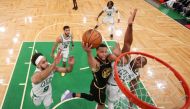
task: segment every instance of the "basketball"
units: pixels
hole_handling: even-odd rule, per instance
[[[87,44],[92,45],[92,48],[97,48],[102,42],[102,37],[100,33],[99,31],[98,33],[98,31],[94,29],[90,29],[88,30],[84,33],[82,37],[82,41],[85,43],[89,43]]]

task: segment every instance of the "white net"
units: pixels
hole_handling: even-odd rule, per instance
[[[127,89],[142,101],[143,101],[149,104],[158,108],[169,109],[178,109],[182,107],[185,103],[187,96],[185,93],[184,89],[181,84],[182,82],[183,81],[179,81],[171,70],[167,67],[161,63],[156,60],[149,57],[138,54],[130,54],[130,62],[126,64],[120,62],[120,65],[117,65],[117,69],[119,76],[119,78]],[[125,108],[132,109],[138,109],[139,107],[135,104],[129,101],[130,97],[128,97],[124,96],[124,95],[118,87],[117,96],[119,97],[113,102],[114,104],[114,109],[127,109]],[[147,64],[146,62],[147,59]]]

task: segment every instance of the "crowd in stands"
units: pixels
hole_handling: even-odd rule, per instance
[[[168,0],[163,3],[163,4],[168,7],[179,12],[181,14],[189,19],[190,17],[190,0]]]

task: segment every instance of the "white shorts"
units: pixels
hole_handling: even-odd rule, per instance
[[[123,109],[127,107],[125,106],[128,106],[128,99],[126,97],[121,91],[118,86],[115,86],[107,84],[106,88],[106,92],[108,100],[108,109],[115,109],[115,107],[119,107],[117,106],[122,107],[119,109]],[[122,104],[120,103],[124,104],[124,107],[117,104]]]
[[[103,18],[102,22],[108,24],[114,24],[114,17],[107,16]]]
[[[31,89],[30,95],[32,99],[34,104],[36,105],[34,106],[39,106],[42,102],[42,100],[45,107],[49,107],[53,102],[52,96],[52,92],[45,94],[47,95],[41,96],[37,96],[33,94],[32,90]]]
[[[107,84],[106,88],[106,92],[108,99],[109,102],[114,102],[118,100],[119,100],[120,96],[122,93],[119,88],[118,86],[114,86],[110,85]]]
[[[63,62],[66,62],[68,58],[69,54],[69,50],[64,50],[61,52],[63,56],[62,58]]]

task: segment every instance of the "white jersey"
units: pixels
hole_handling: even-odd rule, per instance
[[[173,4],[177,1],[175,0],[170,0],[166,2],[167,6],[171,8],[173,8]]]
[[[62,43],[59,44],[58,48],[64,51],[70,50],[69,49],[70,43],[72,39],[72,35],[70,34],[69,33],[69,37],[67,37],[63,34],[60,35],[62,40]]]
[[[106,7],[102,10],[106,13],[107,17],[113,17],[115,12],[118,10],[113,6],[110,10],[108,7]]]
[[[54,72],[50,72],[52,73],[45,79],[39,83],[37,84],[33,84],[32,82],[32,91],[33,95],[38,96],[43,96],[48,94],[51,93],[52,89],[51,83],[53,75],[54,75]],[[40,71],[42,71],[40,69],[36,68],[35,72]]]
[[[133,80],[139,76],[139,74],[137,70],[135,71],[133,71],[131,67],[130,62],[129,63],[122,66],[118,66],[118,72],[120,76],[120,79],[125,82],[131,82],[129,81]],[[115,85],[117,85],[115,80],[114,77],[114,70],[113,70],[111,75],[108,81],[108,83]],[[113,62],[112,65],[112,69],[114,65],[114,64]]]

